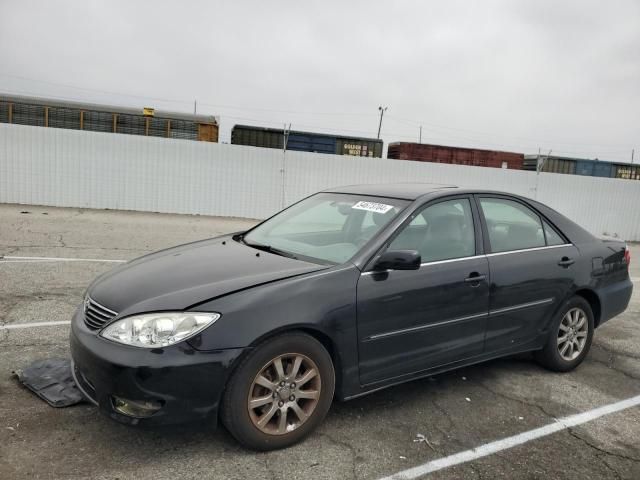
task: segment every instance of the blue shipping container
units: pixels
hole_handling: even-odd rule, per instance
[[[608,162],[594,162],[593,171],[593,176],[602,177],[606,177],[608,178],[612,176],[612,164]]]
[[[594,161],[586,160],[576,160],[576,164],[575,173],[578,175],[593,176]]]
[[[579,175],[602,177],[606,177],[608,178],[612,177],[615,173],[611,163],[606,161],[584,160],[576,160],[576,168],[575,173]]]
[[[290,150],[336,154],[336,138],[322,135],[314,135],[292,132],[288,135],[287,144],[287,149]]]

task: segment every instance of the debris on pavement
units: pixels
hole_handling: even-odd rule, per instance
[[[424,434],[418,433],[413,441],[415,443],[426,443],[431,449],[435,451],[434,447],[432,445]]]
[[[72,375],[71,368],[71,363],[70,359],[53,358],[36,361],[21,371],[14,371],[13,373],[23,385],[49,404],[50,406],[58,408],[74,405],[85,401],[85,397],[77,387]]]

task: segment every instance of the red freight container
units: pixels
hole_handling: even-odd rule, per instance
[[[447,146],[401,142],[390,144],[388,148],[388,158],[392,159],[409,160],[429,162],[454,164],[501,168],[504,163],[508,169],[522,169],[524,158],[524,154],[520,153],[506,152]]]

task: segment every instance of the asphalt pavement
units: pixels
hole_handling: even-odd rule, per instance
[[[634,406],[592,419],[594,409],[640,396],[640,246],[632,246],[632,274],[637,287],[627,312],[597,329],[590,356],[579,369],[566,374],[550,373],[531,361],[528,355],[498,360],[398,386],[345,403],[334,403],[322,427],[304,442],[286,450],[259,454],[241,448],[223,428],[213,432],[208,425],[153,429],[126,427],[104,417],[87,403],[63,409],[53,409],[17,383],[10,373],[42,358],[68,356],[68,322],[87,285],[97,275],[117,265],[113,260],[126,260],[165,247],[244,229],[255,221],[213,217],[73,209],[18,205],[0,205],[0,284],[0,479],[169,479],[378,479],[446,459],[435,465],[446,465],[425,477],[437,479],[640,479],[640,407]],[[458,464],[447,459],[460,452],[485,452],[491,443],[516,436],[524,441],[513,448],[500,448],[476,459]],[[537,438],[529,433],[569,416],[584,413],[581,424],[564,426],[556,432]],[[101,261],[59,261],[55,259],[89,259]]]

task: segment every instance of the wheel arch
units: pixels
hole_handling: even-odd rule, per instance
[[[582,288],[574,292],[574,295],[579,296],[585,299],[589,304],[593,313],[594,317],[594,328],[598,327],[600,323],[602,311],[602,308],[600,299],[596,292],[590,289]]]
[[[343,375],[342,374],[342,363],[340,354],[336,344],[332,338],[325,332],[313,325],[301,324],[296,325],[290,325],[270,331],[257,338],[249,345],[244,354],[240,356],[235,360],[230,373],[227,379],[228,380],[247,354],[258,345],[270,339],[284,334],[295,333],[304,333],[310,336],[322,344],[329,354],[333,364],[335,375],[335,383],[336,395],[340,396]]]

